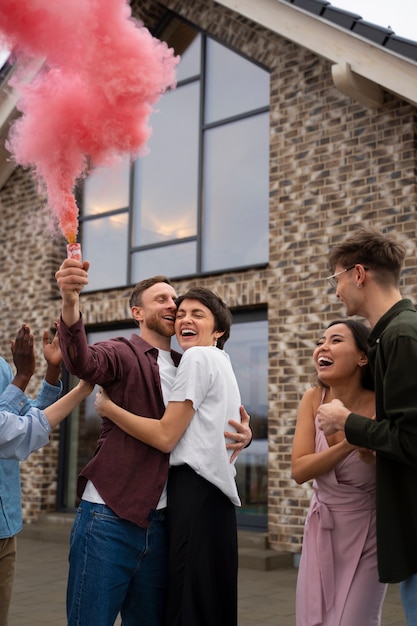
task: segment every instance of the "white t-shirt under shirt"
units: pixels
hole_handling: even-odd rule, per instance
[[[172,359],[170,351],[165,351],[158,349],[158,356],[157,361],[159,369],[162,393],[164,404],[167,405],[169,399],[172,386],[176,375],[177,369]],[[92,482],[88,480],[81,499],[98,504],[106,504]],[[166,483],[157,506],[157,509],[165,508],[167,505],[167,496]]]
[[[172,451],[170,457],[170,466],[188,464],[194,471],[223,491],[235,505],[241,505],[234,477],[236,473],[234,463],[230,463],[231,451],[227,450],[224,435],[225,430],[232,430],[228,422],[231,418],[240,421],[241,397],[228,354],[215,347],[194,346],[186,350],[179,365],[169,401],[179,401],[190,400],[196,412],[183,436]]]
[[[158,352],[158,359],[157,359],[159,370],[162,391],[163,399],[165,406],[167,405],[170,398],[172,388],[176,375],[177,371],[177,367],[175,366],[171,356],[171,351],[164,351],[159,349]]]

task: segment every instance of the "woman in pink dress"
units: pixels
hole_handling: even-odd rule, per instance
[[[373,383],[368,364],[367,351],[368,328],[358,321],[348,319],[333,322],[325,331],[313,353],[313,358],[318,380],[316,385],[304,394],[299,407],[292,454],[292,477],[300,484],[312,480],[314,491],[306,519],[296,592],[296,626],[379,626],[381,622],[381,610],[387,586],[379,582],[377,568],[375,513],[375,465],[372,451],[357,448],[347,442],[342,431],[327,438],[316,424],[316,415],[319,405],[337,398],[357,413],[373,418],[375,413]]]

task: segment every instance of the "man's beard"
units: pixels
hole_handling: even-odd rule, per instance
[[[164,337],[172,337],[175,333],[174,326],[170,327],[168,322],[163,320],[155,314],[147,321],[147,326],[149,330],[155,332]]]

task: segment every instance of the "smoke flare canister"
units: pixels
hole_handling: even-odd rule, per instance
[[[81,245],[78,243],[70,243],[68,244],[67,245],[67,258],[75,259],[82,262]]]

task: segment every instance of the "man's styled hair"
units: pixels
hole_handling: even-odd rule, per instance
[[[169,285],[173,285],[170,281],[166,276],[160,275],[145,279],[136,284],[132,292],[129,300],[129,304],[131,308],[135,306],[141,306],[142,302],[142,293],[154,285],[158,283],[165,283]]]
[[[338,264],[345,268],[360,264],[374,272],[377,282],[383,284],[387,282],[399,286],[401,269],[406,252],[406,247],[401,243],[374,229],[359,227],[347,238],[333,247],[329,255],[329,264],[332,272]]]
[[[195,287],[189,289],[186,293],[182,295],[176,300],[177,308],[179,308],[182,302],[187,299],[197,300],[208,308],[213,314],[215,322],[215,331],[219,331],[225,333],[217,339],[217,346],[219,349],[223,349],[225,343],[230,335],[230,329],[233,319],[232,315],[226,304],[222,301],[220,297],[210,290],[203,287]]]

